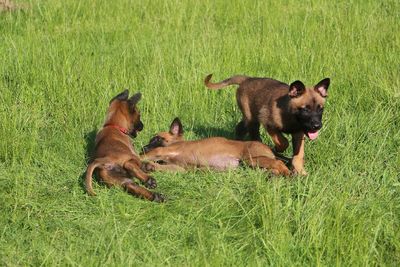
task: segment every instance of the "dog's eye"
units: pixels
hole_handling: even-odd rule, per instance
[[[163,137],[159,136],[156,136],[156,140],[154,140],[158,143],[166,142],[166,141]]]
[[[156,136],[152,138],[149,143],[153,143],[158,142],[160,141],[160,137],[158,136]]]
[[[299,108],[299,111],[302,112],[309,112],[310,110],[310,109],[306,107],[303,107]]]

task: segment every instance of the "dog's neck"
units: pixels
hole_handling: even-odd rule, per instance
[[[103,125],[103,129],[105,127],[111,127],[117,129],[122,133],[126,135],[129,135],[129,130],[126,128],[119,126],[115,124],[109,123],[107,123]]]
[[[129,126],[124,116],[122,116],[121,112],[116,111],[112,111],[110,112],[109,112],[105,120],[103,127],[112,127],[117,129],[122,133],[129,135]]]

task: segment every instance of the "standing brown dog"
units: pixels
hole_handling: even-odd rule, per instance
[[[99,170],[99,175],[101,179],[106,185],[111,186],[118,185],[123,187],[128,192],[134,195],[145,198],[152,201],[163,202],[164,198],[162,194],[152,192],[138,185],[129,178],[136,177],[148,188],[153,188],[157,187],[156,180],[141,170],[141,160],[135,152],[130,137],[136,137],[137,131],[143,130],[143,124],[140,119],[140,114],[136,106],[141,97],[140,92],[128,99],[130,91],[126,90],[111,100],[107,113],[106,119],[102,129],[96,134],[94,161],[87,166],[86,179],[86,184],[87,192],[91,195],[95,195],[92,186],[92,176],[93,172],[97,167]]]
[[[143,148],[143,152],[142,159],[152,161],[161,161],[165,164],[149,163],[146,167],[150,170],[168,170],[179,171],[196,168],[211,168],[217,170],[224,170],[238,167],[240,163],[244,163],[253,167],[258,167],[270,170],[273,174],[280,175],[289,175],[290,171],[282,161],[276,159],[271,149],[266,145],[256,141],[243,141],[231,140],[221,137],[216,137],[208,138],[192,141],[185,141],[183,137],[183,127],[179,118],[175,118],[171,124],[169,132],[161,132],[151,139],[148,145]]]
[[[292,134],[293,153],[292,164],[296,173],[303,175],[307,174],[304,168],[304,135],[313,140],[317,138],[319,129],[322,127],[322,115],[328,88],[330,83],[330,78],[325,78],[312,88],[306,88],[304,84],[300,81],[295,81],[289,85],[285,83],[269,78],[256,78],[244,76],[234,76],[218,83],[214,83],[210,82],[212,73],[205,78],[205,84],[208,88],[215,89],[220,89],[226,86],[234,84],[240,85],[237,91],[237,101],[238,105],[241,110],[243,117],[236,127],[236,135],[238,139],[243,139],[248,132],[252,140],[261,140],[259,131],[260,123],[264,126],[274,143],[276,152],[283,152],[288,146],[288,140],[284,137],[282,133]]]

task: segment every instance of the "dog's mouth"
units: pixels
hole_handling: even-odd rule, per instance
[[[313,131],[305,132],[305,133],[310,140],[315,140],[318,136],[319,132],[320,131],[317,130]]]

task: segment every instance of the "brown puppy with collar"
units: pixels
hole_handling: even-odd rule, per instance
[[[143,147],[142,159],[154,162],[161,162],[164,164],[150,163],[146,166],[147,170],[166,170],[181,171],[196,168],[209,168],[217,170],[224,170],[238,167],[240,163],[244,163],[253,167],[258,167],[270,170],[273,174],[286,176],[290,174],[290,171],[282,161],[276,159],[271,149],[267,146],[257,141],[243,141],[231,140],[221,137],[215,137],[192,141],[185,141],[183,137],[183,127],[178,117],[171,124],[169,132],[162,132],[158,134],[150,140],[149,144]]]
[[[289,144],[283,133],[292,134],[293,153],[292,164],[296,173],[303,175],[307,174],[304,168],[304,135],[313,140],[317,138],[319,129],[322,127],[322,115],[328,89],[330,82],[330,78],[325,78],[313,87],[308,88],[300,81],[295,81],[289,85],[285,83],[269,78],[258,78],[243,76],[234,76],[218,83],[214,83],[210,82],[212,73],[205,78],[205,85],[211,89],[220,89],[226,86],[234,84],[239,85],[237,92],[237,103],[242,113],[243,117],[236,127],[236,135],[238,139],[243,139],[248,132],[252,140],[261,140],[259,130],[260,124],[263,125],[275,144],[275,151],[279,153],[285,151]]]
[[[108,186],[112,186],[117,185],[122,187],[129,193],[156,202],[163,202],[164,198],[161,194],[152,192],[140,186],[131,180],[131,177],[137,177],[147,188],[153,188],[157,187],[156,180],[140,169],[142,165],[139,156],[135,153],[134,148],[131,142],[131,137],[136,137],[138,131],[143,130],[143,124],[140,119],[140,114],[136,106],[141,97],[140,92],[129,98],[129,91],[125,90],[111,100],[107,113],[106,119],[102,129],[96,134],[94,159],[87,168],[86,177],[86,186],[87,192],[91,195],[95,195],[92,186],[92,177],[93,171],[97,168],[100,179]]]

